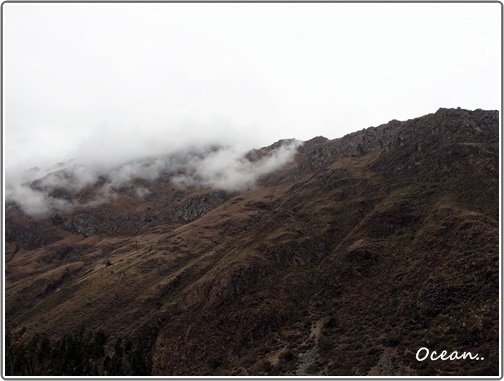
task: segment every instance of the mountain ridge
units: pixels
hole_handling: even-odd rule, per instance
[[[338,139],[314,138],[299,146],[290,161],[257,179],[256,185],[243,191],[228,192],[202,188],[178,188],[165,177],[156,184],[160,188],[142,201],[125,191],[109,203],[87,211],[59,212],[37,222],[12,209],[6,212],[6,328],[18,332],[24,325],[29,333],[43,332],[53,339],[78,328],[73,316],[91,329],[104,328],[113,340],[125,333],[142,337],[149,361],[144,372],[154,375],[491,375],[498,374],[498,194],[499,124],[497,111],[440,109],[435,113],[402,122],[396,120],[346,135]],[[485,362],[441,363],[416,361],[414,353],[425,345],[435,350],[471,350],[485,353]],[[286,142],[249,152],[247,160],[258,161]],[[457,328],[454,319],[465,326]],[[103,365],[98,372],[108,372]]]

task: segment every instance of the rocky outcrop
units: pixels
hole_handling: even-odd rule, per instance
[[[213,209],[227,200],[230,196],[224,191],[212,191],[203,195],[192,197],[187,197],[176,203],[168,205],[163,209],[162,213],[165,219],[175,222],[182,220],[185,223],[193,221],[201,217]]]
[[[392,140],[396,140],[400,143],[406,138],[399,133],[402,123],[394,120],[384,125],[377,127],[371,127],[347,135],[341,138],[327,141],[322,138],[313,139],[299,149],[301,158],[300,165],[300,169],[305,172],[311,172],[319,170],[326,167],[336,159],[342,157],[353,157],[363,155],[375,150],[385,148]]]
[[[478,165],[481,170],[495,171],[498,166],[495,148],[498,141],[498,111],[485,112],[481,110],[471,111],[455,109],[440,109],[435,114],[405,122],[398,135],[388,140],[379,159],[373,164],[373,168],[381,171],[394,172],[413,171],[421,175],[429,175],[433,173],[439,176],[446,176],[454,173],[454,165],[462,169],[468,165]],[[405,147],[401,150],[393,150],[397,147]]]
[[[29,249],[33,249],[45,246],[57,241],[62,238],[52,227],[50,221],[46,220],[36,221],[30,220],[19,223],[12,219],[6,218],[5,229],[5,240],[8,242],[13,242],[20,246]]]
[[[248,161],[254,162],[258,161],[266,157],[271,156],[272,153],[279,148],[291,145],[295,143],[297,139],[282,139],[274,143],[269,146],[258,149],[252,149],[245,155],[245,159],[250,160]]]
[[[155,208],[149,207],[140,212],[122,212],[111,205],[106,205],[102,207],[97,207],[73,213],[58,213],[52,216],[50,220],[53,224],[61,226],[65,230],[86,236],[98,234],[103,235],[133,235],[141,233],[150,227],[165,223],[182,224],[196,220],[227,200],[230,196],[225,191],[212,191],[198,196],[186,196],[186,193],[176,192],[170,198],[162,197],[158,199],[151,195],[149,201],[159,207]]]
[[[264,252],[267,258],[284,265],[305,265],[317,260],[322,257],[328,254],[334,243],[330,240],[328,236],[322,236],[306,239],[289,241],[267,247]]]
[[[456,136],[458,139],[471,138],[468,140],[475,141],[494,142],[499,137],[494,133],[498,127],[498,111],[489,112],[481,110],[470,111],[459,109],[447,109],[441,108],[436,113],[402,122],[394,120],[377,127],[370,127],[347,135],[339,139],[329,140],[322,137],[315,138],[305,143],[299,150],[301,158],[300,169],[306,172],[315,171],[325,167],[340,157],[353,157],[363,155],[378,149],[383,151],[382,159],[375,164],[376,168],[398,170],[404,169],[409,170],[415,166],[425,158],[429,151],[439,143]],[[409,144],[415,144],[414,150],[418,155],[411,157],[397,157],[386,155],[398,147],[402,147]],[[411,149],[406,151],[411,153]]]

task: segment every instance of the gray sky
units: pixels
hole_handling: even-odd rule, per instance
[[[406,120],[436,111],[440,107],[500,109],[500,3],[409,4],[277,3],[233,3],[59,4],[3,3],[4,150],[7,175],[16,169],[47,165],[66,160],[116,162],[150,154],[163,153],[186,145],[218,142],[235,145],[243,149],[268,145],[281,138],[307,140],[318,135],[335,138],[360,129],[385,123],[392,119]]]

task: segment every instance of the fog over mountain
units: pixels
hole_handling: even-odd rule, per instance
[[[33,167],[45,168],[63,162],[114,168],[129,161],[209,145],[231,146],[236,153],[263,147],[281,139],[292,138],[305,141],[315,136],[337,138],[353,131],[394,119],[405,120],[432,112],[440,107],[496,109],[500,106],[500,12],[498,3],[413,3],[409,4],[293,3],[208,3],[6,3],[3,7],[3,28],[5,167],[8,178]]]
[[[498,376],[500,370],[499,261],[500,112],[496,110],[441,108],[435,112],[404,121],[394,120],[331,140],[319,135],[302,143],[292,138],[244,152],[231,145],[207,144],[129,160],[121,164],[75,160],[58,164],[47,171],[34,169],[26,173],[32,181],[18,182],[5,209],[5,374],[16,376],[252,376]],[[480,360],[438,361],[419,358],[445,349],[460,356],[468,352]]]
[[[502,3],[490,2],[7,2],[2,3],[2,93],[4,181],[3,234],[3,377],[138,376],[394,377],[501,376],[499,210],[502,71]],[[426,349],[431,352],[474,353],[480,360],[436,361],[417,359]]]
[[[295,140],[291,140],[284,143],[267,155],[253,161],[246,158],[243,151],[234,146],[226,146],[210,145],[194,146],[190,149],[174,151],[168,154],[133,159],[119,164],[112,164],[117,161],[117,156],[103,157],[98,153],[94,158],[89,155],[87,163],[83,164],[74,160],[44,169],[34,168],[7,179],[6,187],[6,202],[16,202],[25,213],[36,216],[51,211],[67,210],[73,207],[92,206],[108,201],[114,197],[117,189],[130,185],[136,180],[156,181],[161,175],[168,175],[172,177],[171,181],[179,187],[205,187],[232,192],[241,191],[252,187],[260,176],[278,169],[291,159],[302,142]],[[59,190],[74,195],[86,187],[94,185],[101,180],[94,198],[84,204],[68,199],[56,197],[54,193]],[[148,188],[136,186],[137,196],[141,199],[151,192]],[[111,153],[105,151],[105,156]]]

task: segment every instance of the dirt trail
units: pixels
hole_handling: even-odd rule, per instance
[[[321,330],[326,319],[319,319],[316,323],[312,325],[311,329],[310,334],[303,344],[313,342],[313,346],[309,349],[303,352],[298,355],[298,366],[295,373],[296,376],[308,376],[308,370],[310,366],[314,365],[318,358],[318,343],[321,332]]]

